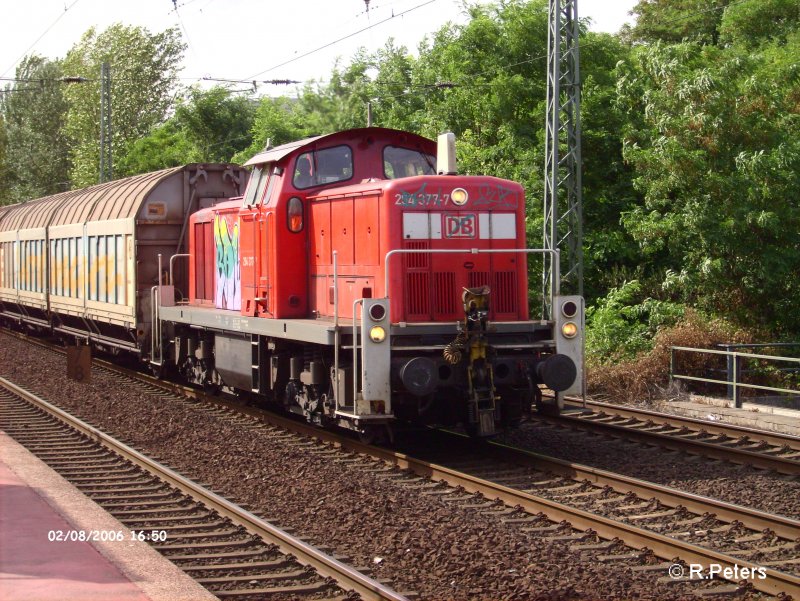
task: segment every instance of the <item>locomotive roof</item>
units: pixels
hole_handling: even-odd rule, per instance
[[[171,176],[199,165],[188,165],[137,175],[76,190],[69,191],[5,207],[0,213],[0,231],[27,229],[49,226],[64,225],[94,221],[131,218],[135,217],[150,193]]]
[[[256,155],[245,163],[245,166],[249,166],[271,162],[279,160],[289,154],[296,149],[307,145],[326,136],[314,136],[285,144],[272,148],[266,150]]]
[[[295,151],[322,141],[339,138],[351,138],[368,135],[395,140],[399,137],[419,143],[428,144],[433,144],[433,141],[413,133],[394,129],[373,127],[345,130],[324,135],[311,137],[284,144],[264,151],[256,155],[245,163],[246,167],[280,160]]]

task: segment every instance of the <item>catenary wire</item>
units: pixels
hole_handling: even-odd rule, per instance
[[[61,13],[46,29],[22,54],[22,55],[15,60],[1,75],[4,76],[27,55],[30,50],[35,47],[38,42],[46,35],[71,8],[81,0],[74,0],[70,5],[65,7],[64,12]]]

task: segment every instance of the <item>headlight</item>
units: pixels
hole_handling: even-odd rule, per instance
[[[465,204],[468,200],[468,194],[466,190],[462,188],[454,188],[451,193],[451,199],[455,205],[461,206]]]
[[[370,338],[372,342],[379,343],[385,340],[386,336],[386,332],[384,328],[380,326],[373,326],[370,330]]]
[[[569,339],[573,338],[577,335],[578,331],[578,327],[575,323],[570,321],[571,322],[565,322],[561,327],[561,332],[564,337]]]

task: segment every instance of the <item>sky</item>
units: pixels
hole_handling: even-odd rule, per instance
[[[369,0],[369,11],[364,0],[111,0],[0,0],[4,18],[0,27],[0,78],[14,77],[16,65],[23,56],[34,53],[53,59],[62,58],[88,28],[95,26],[101,31],[116,22],[145,27],[153,33],[174,26],[179,28],[187,45],[181,77],[184,84],[212,85],[206,78],[257,80],[286,79],[304,82],[311,80],[326,81],[337,59],[346,64],[360,46],[372,51],[382,47],[390,37],[413,52],[426,34],[432,34],[447,22],[466,23],[461,0]],[[583,0],[578,4],[579,18],[590,17],[595,31],[615,32],[630,18],[628,14],[637,0]],[[293,92],[294,87],[259,84],[259,92],[272,95]]]

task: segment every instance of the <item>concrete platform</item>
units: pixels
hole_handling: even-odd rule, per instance
[[[4,601],[183,601],[210,601],[217,598],[143,542],[131,540],[130,531],[119,522],[10,437],[0,430],[0,598]],[[97,542],[50,541],[48,536],[51,531],[89,531],[124,532],[124,540]]]
[[[665,401],[660,409],[695,418],[773,431],[796,436],[800,436],[800,411],[744,402],[742,408],[737,409],[731,400],[695,395],[690,395],[688,400]]]

